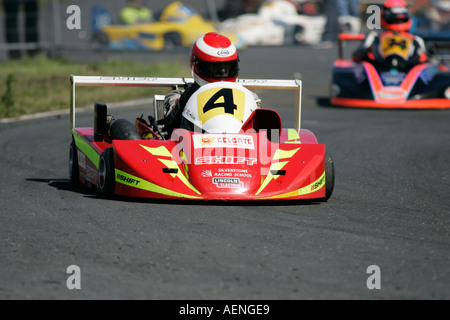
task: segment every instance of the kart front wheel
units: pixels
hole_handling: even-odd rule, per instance
[[[103,153],[100,158],[99,162],[98,181],[100,193],[106,196],[113,196],[115,189],[115,179],[114,156],[114,152],[113,148],[107,148]]]
[[[79,172],[78,153],[77,148],[74,140],[72,137],[72,141],[70,146],[69,165],[69,175],[71,183],[75,186],[79,186]]]
[[[331,196],[333,192],[334,188],[335,181],[334,166],[334,162],[332,156],[328,153],[326,153],[325,160],[325,182],[326,194],[325,201],[327,201]]]

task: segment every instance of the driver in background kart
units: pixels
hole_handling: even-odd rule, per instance
[[[412,25],[412,21],[408,5],[404,0],[386,0],[381,9],[381,25],[385,30],[380,33],[372,31],[368,34],[362,47],[356,50],[353,54],[353,61],[357,62],[366,61],[376,64],[383,60],[395,68],[406,69],[427,61],[428,59],[426,52],[425,44],[422,38],[413,35],[408,32]],[[397,56],[403,59],[394,58]],[[390,57],[389,61],[385,61]]]
[[[123,24],[127,25],[142,24],[151,22],[153,18],[153,14],[151,10],[144,5],[144,0],[127,0],[127,4],[120,12],[120,18]]]
[[[237,50],[235,46],[231,40],[225,36],[214,32],[210,32],[199,38],[194,44],[191,50],[190,59],[191,72],[195,82],[186,85],[185,90],[174,90],[166,95],[164,102],[164,118],[158,122],[158,131],[164,138],[168,138],[176,127],[191,130],[187,122],[182,115],[185,106],[190,97],[203,85],[214,82],[226,81],[227,82],[236,82],[238,78],[239,66],[239,58]],[[260,105],[260,98],[253,92],[256,103]]]

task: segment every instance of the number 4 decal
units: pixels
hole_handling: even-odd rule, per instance
[[[234,104],[233,90],[229,88],[223,88],[211,97],[206,103],[203,109],[203,114],[213,109],[218,108],[224,108],[224,112],[230,114],[234,115],[235,110],[237,110],[237,106],[238,105]]]
[[[231,116],[241,121],[243,121],[245,109],[246,96],[245,92],[235,88],[212,88],[199,93],[197,99],[197,104],[199,121],[203,123],[216,116],[227,115]]]

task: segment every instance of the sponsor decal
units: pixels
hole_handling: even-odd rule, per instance
[[[203,176],[201,177],[212,177],[212,174],[211,170],[203,170],[201,175]]]
[[[226,56],[230,55],[230,51],[223,49],[225,50],[221,50],[217,52],[217,55],[220,56]]]
[[[193,135],[194,148],[233,148],[254,150],[255,148],[253,137],[250,135],[213,135],[203,134],[201,135]]]
[[[142,82],[140,81],[150,82],[154,82],[159,80],[159,78],[140,77],[100,77],[100,80],[109,81],[137,81]]]
[[[396,86],[400,85],[405,78],[406,74],[404,73],[400,73],[395,70],[390,72],[381,73],[381,78],[385,86]]]
[[[196,149],[199,144],[201,149],[201,147],[208,147],[212,146],[215,142],[215,137],[211,136],[203,136],[203,135],[200,137],[195,136],[194,141],[194,147],[195,145]]]
[[[118,175],[117,173],[117,180],[121,181],[127,184],[135,186],[139,185],[140,181],[133,178],[130,178],[124,175],[119,173]]]
[[[187,116],[189,116],[192,121],[196,121],[197,119],[196,115],[190,110],[186,108],[184,111],[185,112]]]
[[[79,165],[81,168],[86,169],[86,158],[85,154],[79,151],[78,154],[78,159]]]
[[[88,164],[86,168],[86,181],[91,183],[95,185],[98,179],[98,173],[96,169],[92,164]]]
[[[227,169],[223,168],[225,169],[218,169],[218,172],[215,173],[214,176],[221,177],[234,177],[251,178],[253,177],[252,174],[248,173],[248,170],[246,169],[232,169],[234,168]]]
[[[163,187],[148,181],[133,176],[129,174],[116,169],[116,177],[124,177],[126,181],[116,178],[116,182],[128,185],[127,184],[127,179],[131,179],[130,182],[135,181],[139,181],[138,185],[130,184],[129,186],[139,189],[155,193],[169,196],[173,197],[184,198],[197,199],[201,199],[201,197],[177,192]]]
[[[250,83],[263,84],[268,82],[267,80],[259,79],[241,79],[237,82],[240,83]]]
[[[243,187],[243,183],[241,183],[240,179],[236,178],[219,178],[215,177],[212,181],[218,188],[241,188]]]
[[[225,177],[232,177],[233,175],[232,173],[226,172],[217,172],[219,173],[215,173],[214,176]]]
[[[297,197],[303,195],[309,194],[314,192],[325,187],[325,173],[324,171],[320,178],[311,184],[294,191],[286,193],[268,197],[265,197],[265,199],[273,199],[288,198]]]
[[[242,122],[244,118],[246,100],[246,96],[245,92],[238,89],[226,88],[212,88],[199,93],[197,97],[197,108],[199,119],[198,119],[201,123],[205,123],[212,118],[216,116],[225,115],[225,114],[233,117]]]
[[[255,158],[240,157],[230,156],[206,156],[202,157],[198,157],[194,160],[196,165],[207,164],[231,164],[238,165],[236,164],[247,165],[253,165],[257,163],[257,159]]]
[[[311,191],[313,191],[319,189],[324,185],[325,179],[325,175],[323,175],[320,180],[314,183],[311,187]]]

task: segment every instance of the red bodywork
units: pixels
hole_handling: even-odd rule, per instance
[[[171,140],[115,140],[111,142],[95,142],[93,128],[77,128],[72,131],[77,145],[81,183],[91,188],[98,189],[98,158],[107,147],[114,147],[115,179],[115,194],[123,196],[146,198],[208,200],[269,200],[292,199],[321,199],[325,197],[325,145],[317,143],[315,136],[309,130],[282,129],[278,143],[269,142],[265,131],[234,135],[220,134],[198,134],[180,129],[175,130]]]

